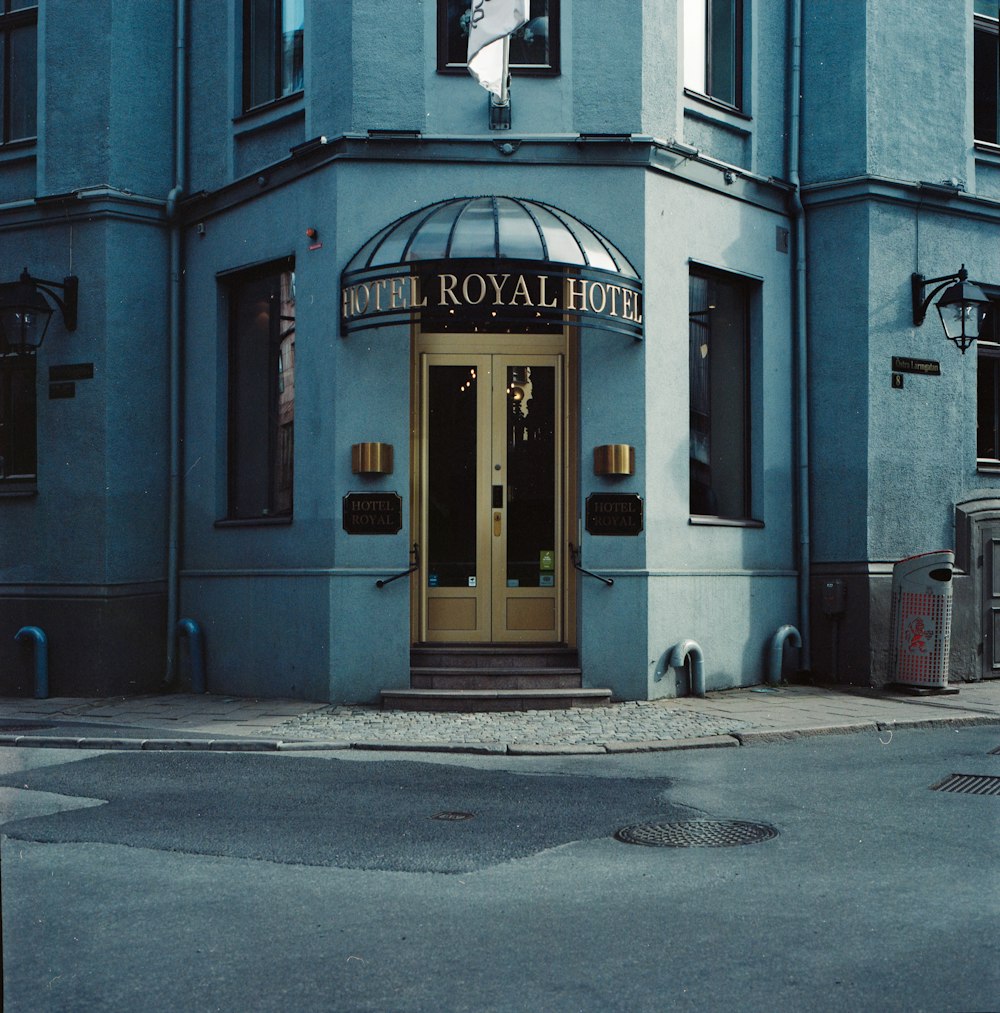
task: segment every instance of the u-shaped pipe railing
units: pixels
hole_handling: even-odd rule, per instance
[[[691,695],[701,698],[705,698],[704,659],[702,649],[696,641],[687,639],[675,645],[671,652],[668,665],[673,668],[683,668],[688,657],[691,656]]]
[[[200,626],[194,619],[184,618],[177,622],[177,635],[186,635],[188,639],[188,651],[191,674],[191,683],[192,693],[203,694],[207,692],[207,685],[205,665],[204,637]]]
[[[783,652],[785,644],[790,640],[793,647],[802,648],[802,638],[796,627],[787,624],[778,628],[771,641],[769,660],[768,679],[769,685],[774,686],[781,684]]]
[[[39,699],[47,699],[49,694],[48,665],[48,647],[46,635],[42,629],[36,626],[24,626],[15,635],[15,641],[30,639],[34,642],[34,659],[35,663],[34,684],[34,698]]]

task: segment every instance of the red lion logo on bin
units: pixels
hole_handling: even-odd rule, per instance
[[[935,632],[933,624],[928,622],[926,618],[918,616],[912,619],[905,631],[908,641],[907,649],[909,653],[925,655],[929,652]]]

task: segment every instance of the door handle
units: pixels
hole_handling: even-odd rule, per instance
[[[502,515],[500,511],[495,511],[493,517],[493,533],[495,537],[500,537],[502,530]]]

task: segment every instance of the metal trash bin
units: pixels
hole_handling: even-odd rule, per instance
[[[955,555],[950,549],[919,554],[901,560],[893,566],[891,628],[892,645],[890,674],[895,684],[932,690],[946,690],[948,677],[953,597],[952,579]]]

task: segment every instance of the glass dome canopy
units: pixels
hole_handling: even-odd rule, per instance
[[[398,266],[418,261],[485,260],[535,261],[609,272],[637,282],[640,277],[628,260],[612,243],[589,226],[564,211],[537,201],[501,196],[482,196],[444,200],[406,215],[377,232],[349,262],[344,273],[346,278],[358,272]]]
[[[451,330],[527,331],[580,324],[642,338],[642,283],[637,271],[614,244],[588,225],[563,210],[538,201],[493,195],[445,199],[407,214],[379,230],[352,257],[341,275],[341,334],[388,324],[414,323]]]

